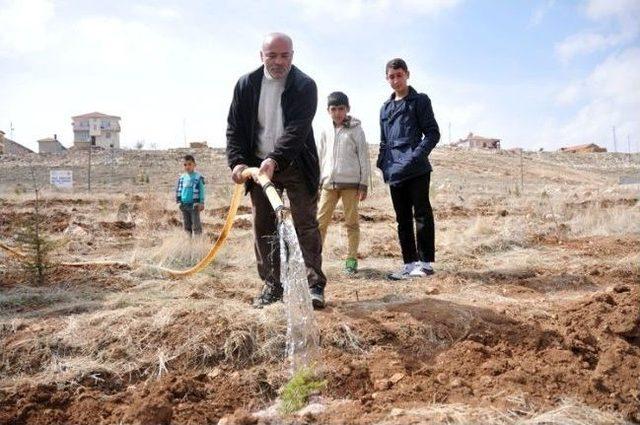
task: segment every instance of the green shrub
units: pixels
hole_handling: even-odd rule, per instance
[[[296,372],[289,381],[283,388],[281,392],[281,405],[280,409],[282,413],[289,414],[301,409],[308,401],[310,395],[325,388],[327,383],[327,380],[319,380],[311,368],[303,368]]]

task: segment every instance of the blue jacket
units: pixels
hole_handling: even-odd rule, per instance
[[[205,181],[203,176],[197,172],[190,173],[185,173],[180,176],[176,188],[176,202],[184,204],[197,203],[204,203],[205,197]]]
[[[383,105],[380,112],[381,140],[377,166],[383,173],[384,181],[392,185],[396,185],[404,181],[423,175],[432,171],[428,156],[440,139],[439,129],[433,113],[430,99],[426,94],[418,93],[410,86],[409,93],[397,106],[394,100],[394,93]]]

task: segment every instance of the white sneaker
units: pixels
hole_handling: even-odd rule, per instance
[[[409,273],[410,277],[425,277],[434,274],[433,268],[429,262],[416,261],[414,264],[414,268]]]
[[[390,280],[405,280],[410,278],[411,273],[415,267],[415,263],[406,263],[400,271],[389,274],[387,277]]]

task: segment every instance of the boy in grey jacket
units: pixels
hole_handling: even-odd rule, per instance
[[[318,147],[320,164],[320,176],[321,193],[318,212],[318,223],[324,245],[327,229],[338,201],[342,199],[348,243],[348,252],[344,270],[349,274],[357,273],[357,254],[359,242],[359,224],[358,203],[366,199],[370,172],[368,148],[363,130],[360,121],[348,115],[350,109],[347,95],[341,92],[333,92],[328,97],[328,111],[332,122],[330,126],[322,131]]]

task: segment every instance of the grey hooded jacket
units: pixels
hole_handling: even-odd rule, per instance
[[[368,147],[360,120],[349,116],[343,126],[338,128],[334,127],[332,122],[322,131],[318,146],[320,165],[320,186],[325,189],[338,189],[355,188],[367,192],[370,175],[370,165]]]

